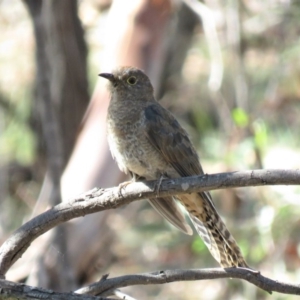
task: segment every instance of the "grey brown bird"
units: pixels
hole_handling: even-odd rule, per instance
[[[135,67],[122,67],[111,73],[102,73],[98,75],[109,80],[110,84],[111,98],[107,118],[109,147],[113,156],[121,170],[126,173],[130,173],[134,180],[156,180],[162,178],[176,178],[204,174],[197,153],[186,132],[171,113],[160,105],[154,97],[152,84],[146,74]],[[173,225],[187,234],[192,234],[192,230],[186,221],[176,201],[180,202],[186,209],[195,228],[213,256],[222,267],[248,267],[235,240],[228,230],[217,212],[209,192],[201,192],[173,197],[161,197],[149,199],[152,206]]]

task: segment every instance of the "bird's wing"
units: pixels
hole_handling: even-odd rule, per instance
[[[203,174],[202,168],[199,162],[198,156],[187,134],[177,121],[172,114],[157,103],[148,106],[145,110],[145,129],[146,135],[150,143],[159,151],[166,162],[173,166],[173,167],[181,177],[184,177]]]
[[[171,197],[159,197],[157,198],[153,198],[149,199],[150,204],[154,207],[153,208],[174,226],[181,231],[186,234],[191,235],[193,234],[193,231],[189,225],[187,224],[183,214],[178,206],[178,205],[175,200]]]

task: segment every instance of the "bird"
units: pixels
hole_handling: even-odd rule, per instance
[[[133,181],[148,180],[161,180],[161,178],[177,178],[204,174],[198,155],[187,133],[179,123],[171,112],[162,106],[154,97],[154,90],[149,78],[142,70],[134,67],[120,67],[110,73],[100,73],[99,75],[109,81],[108,88],[111,95],[107,116],[107,132],[109,148],[113,157],[116,161],[120,170],[131,175]],[[173,196],[165,196],[148,199],[151,205],[169,222],[184,233],[191,235],[193,231],[186,221],[178,202],[185,208],[196,230],[217,262],[224,268],[234,267],[249,268],[236,241],[230,233],[217,211],[209,191]]]

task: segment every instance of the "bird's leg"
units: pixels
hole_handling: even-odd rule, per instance
[[[161,176],[160,174],[159,180],[157,184],[155,184],[155,188],[156,192],[157,192],[156,197],[159,197],[159,191],[161,186],[162,180],[167,178],[163,173]]]
[[[133,181],[135,182],[143,180],[145,180],[145,178],[141,176],[140,176],[137,174],[130,171],[129,172],[131,176]]]

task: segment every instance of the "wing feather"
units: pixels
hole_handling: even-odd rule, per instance
[[[174,226],[181,231],[186,234],[191,235],[193,234],[193,231],[191,227],[187,224],[183,214],[180,210],[177,203],[176,202],[172,197],[161,197],[157,198],[153,198],[149,199],[150,204],[154,207],[156,211],[160,214]]]
[[[162,155],[166,161],[173,166],[180,176],[184,177],[203,174],[203,171],[199,161],[198,155],[185,131],[180,125],[172,114],[159,105],[153,104],[145,108],[146,128],[146,135],[149,141]]]

